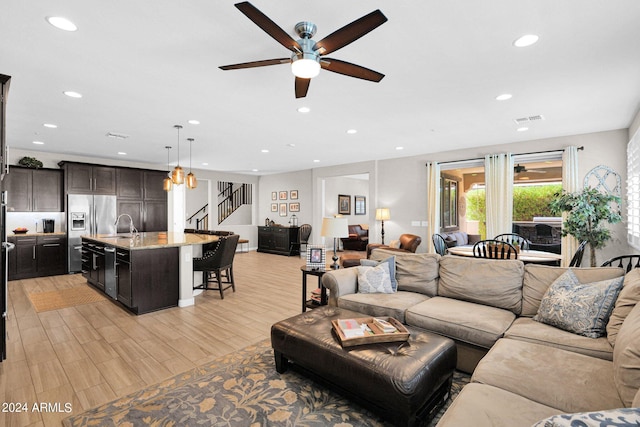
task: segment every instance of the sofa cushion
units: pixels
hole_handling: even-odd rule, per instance
[[[528,426],[541,419],[562,412],[557,409],[540,404],[513,393],[488,385],[477,383],[472,383],[465,386],[449,407],[438,423],[437,427],[464,427],[468,426],[479,427],[499,427]]]
[[[606,325],[623,282],[623,277],[584,284],[580,283],[572,268],[568,270],[555,280],[543,296],[538,312],[533,320],[545,323],[575,333],[592,338],[596,338],[604,335],[606,331]]]
[[[375,267],[369,266],[357,266],[358,274],[358,293],[391,293],[395,292],[392,288],[390,279],[388,263],[381,263]]]
[[[337,305],[341,308],[359,312],[372,316],[379,316],[381,317],[388,316],[396,318],[400,322],[405,323],[405,313],[407,309],[428,299],[426,295],[413,292],[407,292],[400,291],[390,294],[367,294],[357,293],[344,295],[338,299]]]
[[[633,400],[640,387],[640,305],[636,305],[626,318],[618,334],[614,348],[613,360],[614,370],[614,380],[621,399],[626,407],[631,406]]]
[[[582,412],[597,409],[613,409],[625,406],[619,396],[614,383],[613,366],[612,362],[544,345],[504,338],[497,342],[480,362],[473,374],[471,381],[491,385],[517,394],[541,404],[557,408],[562,412]]]
[[[618,408],[618,409],[568,414],[563,414],[555,415],[540,421],[531,427],[588,427],[617,426],[622,427],[626,426],[630,427],[640,425],[640,408]]]
[[[522,317],[515,320],[506,332],[505,337],[554,347],[587,355],[607,360],[613,360],[613,349],[606,337],[602,337],[594,339],[562,330],[553,326],[538,322],[529,317]]]
[[[640,269],[635,268],[625,276],[623,287],[617,299],[606,328],[607,332],[607,337],[611,345],[614,346],[619,329],[627,316],[640,299]]]
[[[384,262],[388,263],[389,269],[389,273],[391,282],[391,286],[394,292],[397,291],[398,284],[396,278],[395,256],[392,256],[380,261],[365,259],[360,259],[360,265],[365,266],[376,266]]]
[[[522,316],[527,316],[531,317],[537,314],[541,300],[550,285],[569,268],[561,267],[545,266],[534,264],[526,264],[524,273],[523,284],[523,291]],[[621,268],[599,267],[593,268],[584,268],[574,269],[577,278],[583,283],[610,279],[624,275],[624,270]]]
[[[496,260],[454,256],[443,256],[440,262],[440,278],[438,288],[438,295],[509,310],[516,314],[520,314],[522,297],[522,279],[524,271],[524,264],[518,260]]]
[[[381,261],[391,256],[395,256],[396,270],[396,277],[398,284],[398,290],[418,292],[429,296],[433,296],[437,295],[439,262],[441,257],[436,254],[431,254],[421,253],[417,254],[408,252],[399,252],[387,249],[378,248],[372,251],[370,258],[377,261]]]
[[[449,337],[453,339],[485,348],[489,348],[501,337],[515,319],[515,315],[510,311],[493,307],[442,297],[434,297],[409,308],[406,313],[406,323],[415,326]]]

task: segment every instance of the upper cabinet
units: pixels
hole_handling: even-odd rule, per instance
[[[62,171],[53,169],[32,169],[14,166],[10,166],[10,173],[6,175],[3,183],[4,189],[8,192],[7,199],[7,210],[11,212],[63,212],[63,175]]]
[[[117,195],[119,199],[143,199],[143,171],[139,169],[118,168],[117,173]]]
[[[65,182],[67,194],[87,194],[116,195],[116,167],[94,165],[78,163],[61,162],[60,165],[65,171]]]
[[[144,171],[144,200],[167,200],[167,192],[163,188],[163,181],[167,176],[167,172],[163,171]]]

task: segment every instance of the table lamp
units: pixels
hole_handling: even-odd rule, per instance
[[[377,208],[376,211],[376,218],[374,219],[382,221],[381,226],[381,232],[382,244],[384,244],[384,221],[386,220],[390,220],[390,209],[388,208]]]
[[[337,239],[341,237],[348,237],[348,220],[345,218],[335,218],[325,217],[322,224],[321,235],[324,237],[330,237],[334,239],[333,258],[333,263],[330,267],[333,269],[338,269],[339,265],[337,262],[338,258],[337,253]]]

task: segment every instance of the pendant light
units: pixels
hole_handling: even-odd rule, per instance
[[[189,142],[189,158],[190,162],[189,167],[189,173],[186,178],[186,184],[187,188],[191,189],[195,189],[197,186],[197,182],[196,177],[192,172],[191,170],[192,166],[192,143],[194,140],[194,138],[186,138]]]
[[[178,132],[178,156],[177,165],[174,169],[172,173],[172,180],[174,184],[179,185],[183,184],[184,182],[184,172],[182,168],[180,167],[179,163],[180,155],[179,146],[180,140],[179,136],[180,130],[184,126],[178,125],[174,125],[174,128],[176,128]]]
[[[168,192],[171,191],[173,184],[172,180],[170,176],[171,175],[170,170],[169,161],[169,155],[170,149],[173,147],[169,146],[164,146],[167,150],[167,176],[163,181],[163,189]]]

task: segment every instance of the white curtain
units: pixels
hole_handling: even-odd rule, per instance
[[[491,239],[499,234],[512,232],[513,190],[513,171],[514,165],[513,158],[510,153],[505,153],[501,154],[490,154],[485,157],[485,183],[486,199],[485,203],[486,209],[486,238]]]
[[[432,235],[439,232],[440,226],[440,165],[436,162],[428,162],[426,166],[427,168],[427,206],[428,204],[427,215],[428,225],[427,232],[427,253],[435,253],[435,249],[433,244]]]
[[[574,192],[580,190],[580,185],[578,175],[578,148],[575,146],[566,147],[563,153],[562,182],[562,188],[567,192]],[[568,235],[562,238],[562,266],[568,266],[578,246],[577,240],[572,235]],[[568,215],[565,211],[562,216],[564,221]]]

